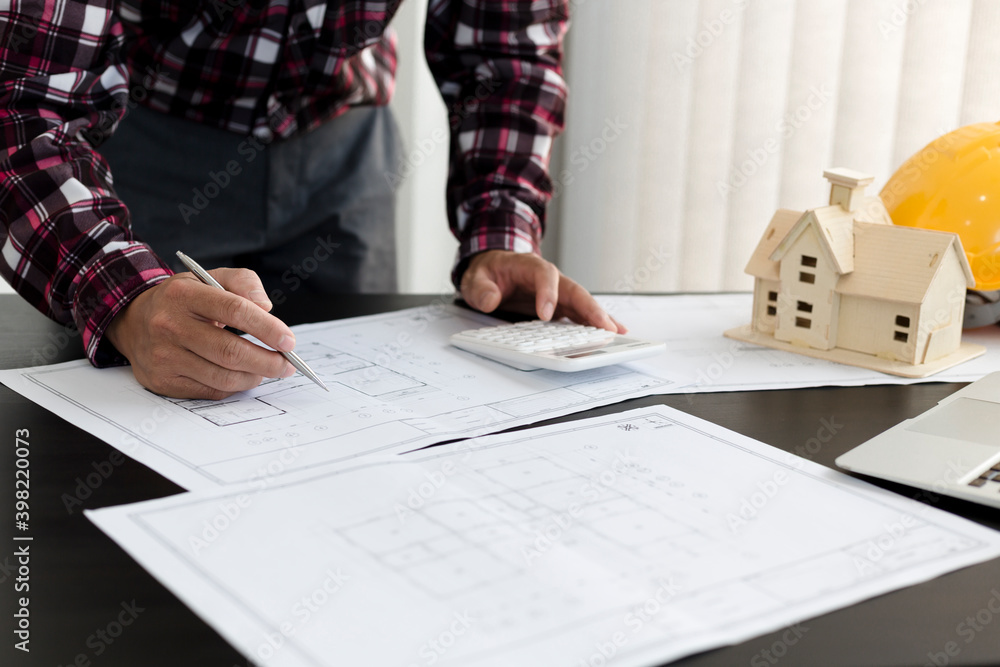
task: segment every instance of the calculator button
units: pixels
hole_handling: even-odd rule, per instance
[[[629,346],[604,347],[617,340],[616,334],[593,326],[562,322],[525,321],[516,323],[482,327],[455,334],[452,338],[453,343],[483,356],[490,357],[523,370],[546,368],[554,370],[581,370],[638,358],[663,350],[664,344],[623,338],[629,342]],[[602,350],[600,356],[593,350]]]

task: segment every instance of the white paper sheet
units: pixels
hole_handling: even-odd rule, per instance
[[[314,478],[280,482],[261,492],[248,488],[195,493],[87,513],[89,517],[250,660],[262,665],[483,666],[653,665],[782,627],[1000,554],[1000,533],[893,494],[661,405],[605,417],[457,443],[357,466],[329,468]]]
[[[982,345],[988,349],[984,355],[927,378],[910,379],[763,347],[723,337],[723,331],[750,323],[752,313],[752,294],[701,294],[697,295],[655,296],[622,295],[597,297],[604,307],[628,327],[633,336],[667,341],[667,353],[641,363],[647,372],[658,373],[668,369],[682,378],[669,393],[744,391],[825,386],[851,386],[885,384],[909,384],[921,382],[971,382],[1000,369],[1000,327],[988,327],[964,332],[963,340]]]
[[[188,489],[255,480],[260,484],[319,465],[382,453],[405,451],[437,442],[479,435],[645,395],[792,388],[832,385],[903,384],[924,381],[973,381],[1000,369],[1000,327],[965,332],[966,339],[987,346],[987,354],[924,380],[907,379],[752,345],[723,337],[721,333],[750,319],[750,294],[707,294],[683,296],[605,296],[599,300],[638,337],[667,341],[668,352],[648,360],[575,374],[545,371],[521,372],[453,348],[446,342],[451,333],[497,321],[456,307],[429,307],[296,328],[298,351],[327,381],[334,393],[327,395],[301,376],[268,383],[222,402],[166,400],[140,388],[128,368],[94,370],[86,361],[0,372],[0,382],[118,448]]]
[[[520,371],[454,348],[447,341],[452,333],[497,321],[457,307],[444,305],[296,327],[297,352],[330,387],[328,394],[300,375],[284,380],[268,380],[256,388],[221,401],[169,400],[141,388],[128,368],[94,369],[86,361],[0,372],[0,382],[132,456],[188,490],[252,480],[262,483],[323,464],[383,453],[407,451],[433,443],[479,435],[666,390],[671,383],[669,372],[650,376],[626,364],[570,374],[547,371]]]

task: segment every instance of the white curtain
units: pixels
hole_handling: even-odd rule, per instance
[[[966,124],[1000,119],[1000,3],[975,0],[572,0],[573,20],[568,43],[566,70],[571,92],[567,131],[558,146],[554,169],[561,191],[552,212],[546,253],[567,273],[594,291],[705,291],[749,289],[752,283],[742,269],[776,207],[807,208],[826,204],[829,189],[821,171],[832,166],[850,167],[876,176],[870,193],[876,193],[901,163],[933,138]]]
[[[449,294],[453,291],[450,280],[450,271],[458,246],[448,228],[445,195],[450,130],[443,101],[427,66],[423,50],[424,24],[428,0],[406,0],[392,23],[398,37],[398,59],[397,86],[392,105],[404,143],[404,157],[391,176],[398,179],[397,202],[397,231],[399,280],[401,292]]]

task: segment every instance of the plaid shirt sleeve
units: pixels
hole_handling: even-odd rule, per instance
[[[447,191],[449,223],[460,243],[458,262],[451,277],[457,287],[470,257],[483,250],[496,249],[538,253],[545,222],[545,209],[554,191],[548,169],[553,138],[563,129],[567,88],[561,72],[562,43],[568,22],[568,0],[430,0],[425,42],[426,57],[449,110],[451,129],[451,157]]]
[[[118,58],[123,32],[110,1],[58,0],[44,3],[15,0],[0,12],[0,131],[4,140],[0,154],[0,273],[22,296],[51,318],[78,327],[89,359],[97,366],[125,363],[110,343],[102,344],[104,331],[115,314],[137,294],[171,275],[168,267],[131,234],[127,209],[115,195],[107,165],[84,137],[90,132],[96,137],[109,134],[123,115],[128,99],[128,74]]]

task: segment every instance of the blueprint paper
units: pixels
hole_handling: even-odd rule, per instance
[[[261,483],[319,465],[412,449],[433,443],[494,432],[644,395],[941,381],[970,382],[1000,369],[1000,327],[965,332],[965,339],[986,346],[985,355],[926,379],[908,379],[775,350],[725,338],[722,331],[749,322],[752,296],[748,294],[708,294],[681,296],[604,296],[599,300],[638,337],[666,341],[667,352],[647,360],[574,374],[545,371],[522,372],[451,347],[446,341],[453,332],[498,322],[491,318],[454,307],[428,307],[295,328],[299,352],[333,390],[328,396],[300,374],[286,380],[268,381],[256,389],[219,402],[166,400],[140,388],[128,368],[95,370],[86,361],[0,372],[0,382],[134,457],[189,490],[258,479]]]
[[[95,369],[86,361],[0,372],[0,382],[147,465],[183,487],[193,489],[254,480],[262,484],[324,464],[410,450],[438,442],[484,434],[663,391],[672,384],[670,373],[653,376],[625,364],[581,372],[521,371],[449,346],[450,334],[499,321],[458,307],[442,305],[296,327],[297,352],[329,386],[328,394],[300,374],[284,380],[267,380],[256,388],[220,401],[167,399],[141,388],[129,368]]]
[[[1000,555],[1000,533],[889,492],[663,406],[457,443],[360,465],[328,467],[314,478],[282,481],[259,493],[251,487],[191,493],[86,515],[255,664],[272,666],[368,665],[559,666],[610,664],[626,667],[660,664],[721,645],[737,642]]]
[[[669,393],[726,392],[828,386],[851,386],[884,384],[911,384],[921,382],[971,382],[1000,369],[1000,327],[987,327],[963,332],[963,341],[983,345],[987,350],[984,355],[927,378],[911,379],[768,348],[723,337],[724,330],[747,325],[752,319],[752,294],[707,294],[666,296],[638,295],[602,296],[597,298],[611,314],[628,327],[632,336],[666,341],[667,351],[660,356],[640,362],[647,372],[654,373],[668,369],[682,378]]]

